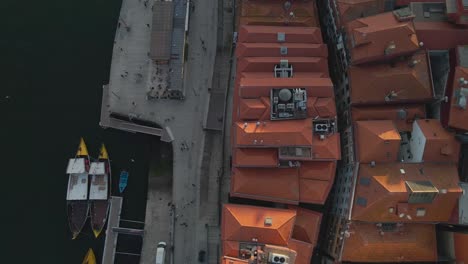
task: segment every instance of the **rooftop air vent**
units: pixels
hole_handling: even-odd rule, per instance
[[[467,103],[468,92],[468,88],[460,88],[460,89],[455,91],[455,100],[456,98],[455,105],[458,107],[462,109],[466,109]]]
[[[287,55],[288,53],[288,48],[285,46],[281,46],[280,49],[280,54],[283,55]]]
[[[266,217],[264,221],[264,225],[267,226],[271,226],[272,224],[272,218],[270,217]]]
[[[269,256],[269,262],[272,264],[288,264],[289,262],[289,257],[286,255],[274,253],[270,253]]]
[[[331,120],[325,119],[319,119],[313,121],[313,125],[314,133],[319,134],[320,136],[320,134],[324,135],[332,133],[335,131],[335,122]]]
[[[393,11],[393,13],[397,20],[401,22],[406,21],[413,20],[411,19],[415,18],[415,15],[408,6],[404,8],[398,9]]]
[[[273,120],[296,119],[303,119],[307,117],[307,95],[306,90],[301,88],[289,89],[284,88],[282,89],[272,89],[270,93],[271,111],[270,119]]]
[[[278,78],[288,78],[293,77],[293,69],[292,65],[289,65],[288,60],[280,60],[280,62],[277,66],[276,64],[274,69],[275,75],[275,77]]]
[[[280,42],[285,42],[285,36],[286,36],[284,32],[278,32],[277,35],[277,41]]]

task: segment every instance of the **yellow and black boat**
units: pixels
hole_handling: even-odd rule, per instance
[[[96,258],[94,253],[92,249],[90,248],[85,256],[84,260],[83,260],[82,264],[96,264],[97,262],[96,263]]]
[[[74,158],[69,159],[66,173],[69,175],[69,178],[66,198],[67,202],[67,213],[69,226],[72,233],[72,238],[75,239],[81,231],[87,219],[89,210],[88,195],[88,173],[90,164],[88,150],[82,137],[80,141],[77,152]]]
[[[91,163],[89,174],[90,174],[90,192],[89,196],[90,206],[90,219],[91,227],[96,238],[99,236],[105,225],[107,218],[110,205],[109,197],[110,198],[111,169],[109,156],[106,148],[104,144],[102,144],[97,161]]]

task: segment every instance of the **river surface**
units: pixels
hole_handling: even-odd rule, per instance
[[[147,136],[127,133],[109,129],[105,130],[98,127],[99,120],[102,85],[108,82],[114,34],[122,0],[49,0],[45,1],[15,0],[0,0],[0,78],[0,99],[1,123],[0,127],[1,179],[1,230],[2,263],[53,263],[64,264],[81,262],[88,248],[92,247],[100,261],[104,236],[94,240],[88,222],[78,240],[72,241],[67,222],[65,197],[68,178],[65,172],[68,158],[75,154],[80,136],[84,137],[92,156],[97,156],[100,143],[105,142],[112,160],[113,180],[113,193],[116,194],[119,173],[122,168],[130,168],[129,184],[124,194],[123,218],[144,221],[146,201],[148,162],[149,153],[158,146],[157,139]],[[132,243],[122,246],[129,251],[133,250]],[[138,263],[134,258],[124,263]]]

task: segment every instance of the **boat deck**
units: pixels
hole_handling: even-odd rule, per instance
[[[91,180],[89,198],[91,200],[106,200],[108,197],[108,175],[104,174],[106,175],[91,175]]]
[[[69,178],[67,194],[67,200],[87,200],[88,196],[88,174],[86,173],[78,173],[76,174],[70,174]]]

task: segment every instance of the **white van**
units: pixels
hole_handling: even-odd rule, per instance
[[[164,264],[165,262],[165,253],[166,243],[164,242],[159,242],[157,246],[156,256],[155,260],[156,259],[155,263],[158,264]]]

